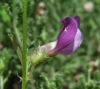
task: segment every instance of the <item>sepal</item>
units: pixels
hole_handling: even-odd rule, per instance
[[[32,53],[31,60],[33,65],[37,65],[39,63],[43,61],[48,57],[46,56],[47,54],[46,50],[43,50],[42,53],[40,47],[38,47],[36,51],[34,51],[33,55]]]

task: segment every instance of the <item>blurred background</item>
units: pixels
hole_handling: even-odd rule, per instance
[[[27,34],[28,38],[27,41],[27,46],[29,51],[32,50],[40,44],[41,45],[55,40],[62,26],[60,19],[69,16],[79,15],[81,19],[81,24],[80,29],[82,32],[84,37],[83,42],[79,49],[74,53],[70,55],[62,56],[64,55],[58,55],[55,57],[51,58],[43,63],[39,65],[35,68],[34,73],[31,80],[28,83],[27,89],[100,89],[100,8],[100,0],[48,0],[28,0],[28,10],[27,14],[28,14],[27,23],[28,25],[27,30]],[[18,57],[13,45],[8,35],[10,33],[14,34],[14,39],[19,46],[20,48],[22,45],[22,12],[23,14],[22,0],[0,0],[0,89],[20,89],[21,84],[20,80],[18,76],[22,76],[21,69],[21,64]]]

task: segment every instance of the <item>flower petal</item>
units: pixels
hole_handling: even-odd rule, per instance
[[[59,50],[59,53],[66,55],[70,54],[77,50],[81,43],[82,43],[83,37],[83,36],[80,30],[78,28],[74,41],[71,41],[73,42],[61,50]]]
[[[68,17],[66,18],[61,20],[61,21],[63,24],[64,25],[61,31],[58,36],[57,40],[57,44],[53,51],[58,51],[66,47],[71,43],[72,43],[73,39],[74,40],[78,27],[76,20],[72,17]]]
[[[73,17],[76,21],[78,25],[78,29],[80,26],[80,17],[77,15]]]

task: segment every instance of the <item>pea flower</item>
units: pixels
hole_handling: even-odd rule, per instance
[[[43,56],[42,54],[45,50],[46,51],[46,55],[44,56],[53,56],[59,54],[67,55],[72,53],[76,51],[80,46],[82,42],[83,38],[83,36],[80,30],[79,31],[80,23],[80,17],[77,15],[73,17],[68,17],[61,19],[61,21],[63,25],[63,26],[59,34],[58,35],[57,39],[53,42],[47,43],[46,45],[40,46],[39,54]]]
[[[80,30],[79,31],[80,21],[80,17],[76,15],[77,16],[72,17],[68,17],[61,19],[61,21],[63,24],[63,26],[56,40],[56,41],[49,43],[43,46],[41,46],[41,51],[46,50],[47,50],[48,56],[50,54],[57,53],[58,55],[58,53],[66,55],[70,54],[77,50],[82,42],[83,36]]]

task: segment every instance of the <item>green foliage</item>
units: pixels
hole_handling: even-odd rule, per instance
[[[27,11],[28,16],[27,23],[27,37],[28,35],[27,41],[28,53],[30,53],[30,50],[34,51],[35,47],[38,47],[38,45],[42,45],[46,43],[54,41],[56,39],[59,32],[62,26],[60,19],[65,17],[68,16],[73,16],[77,14],[79,15],[81,19],[81,23],[80,30],[82,31],[84,38],[83,42],[79,49],[74,53],[70,55],[65,56],[59,55],[53,58],[51,58],[41,64],[37,65],[34,71],[33,75],[31,79],[28,83],[28,89],[100,89],[100,24],[99,26],[100,20],[100,11],[99,9],[100,5],[100,1],[98,0],[91,0],[92,4],[94,5],[92,11],[89,11],[83,7],[89,1],[87,0],[44,0],[42,1],[44,4],[43,8],[39,6],[40,0],[29,0],[28,5],[28,13]],[[22,5],[22,1],[20,0],[1,0],[0,5],[0,76],[2,76],[2,80],[4,83],[4,89],[15,89],[13,85],[19,86],[18,85],[19,79],[17,76],[17,72],[21,77],[21,64],[13,46],[7,34],[12,33],[14,36],[14,40],[19,47],[22,48],[22,20],[23,22],[22,15],[23,10]],[[42,9],[42,14],[41,12]],[[12,77],[15,76],[17,77]]]
[[[11,51],[9,48],[7,51],[7,48],[5,48],[1,51],[0,52],[0,72],[1,70],[0,74],[3,74],[5,70],[9,69],[7,68],[9,67],[7,67],[11,57],[10,53]]]

